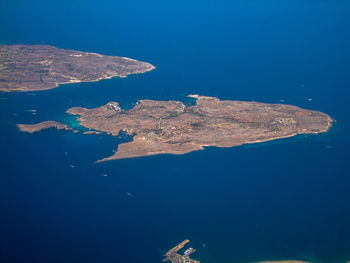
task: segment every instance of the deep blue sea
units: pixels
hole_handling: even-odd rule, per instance
[[[246,263],[263,260],[299,259],[319,263],[343,263],[350,258],[350,17],[350,2],[333,0],[277,1],[112,1],[70,1],[22,2],[5,0],[0,3],[0,44],[47,44],[62,48],[128,57],[152,63],[158,69],[145,74],[91,83],[64,85],[54,90],[26,93],[0,93],[0,262],[51,263],[95,263],[156,263],[161,261],[165,252],[187,237],[197,252],[192,256],[204,263]],[[184,100],[187,94],[199,94],[228,99],[293,104],[304,108],[326,112],[336,121],[329,133],[316,135],[306,135],[265,143],[225,149],[213,147],[181,156],[163,155],[93,164],[95,160],[111,155],[120,143],[131,138],[118,138],[105,135],[86,135],[51,129],[34,134],[20,133],[16,127],[16,123],[34,123],[46,120],[55,120],[76,124],[74,119],[64,113],[72,106],[98,107],[112,100],[130,108],[138,99]],[[36,116],[27,110],[37,110]]]

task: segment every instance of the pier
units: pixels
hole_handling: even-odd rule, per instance
[[[177,252],[183,248],[184,248],[185,245],[191,241],[187,239],[186,239],[173,248],[168,251],[165,256],[167,257],[162,261],[171,261],[171,263],[200,263],[200,261],[197,261],[190,258],[189,256],[196,251],[195,249],[191,248],[187,249],[184,253],[185,254],[181,255],[178,253]]]

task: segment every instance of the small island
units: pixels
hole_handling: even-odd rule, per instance
[[[18,127],[20,131],[25,132],[32,133],[39,132],[39,131],[51,128],[55,128],[61,130],[71,130],[73,129],[64,124],[56,121],[45,121],[35,124],[17,124],[17,128]]]
[[[117,102],[110,102],[103,106],[92,109],[77,107],[70,108],[67,112],[73,115],[77,115],[81,126],[93,131],[104,132],[113,136],[117,136],[122,132],[134,137],[132,141],[120,144],[112,156],[102,159],[97,162],[119,159],[164,154],[184,154],[203,149],[208,146],[223,147],[232,147],[242,145],[269,141],[277,139],[292,137],[298,134],[315,134],[327,132],[331,126],[332,120],[327,114],[317,111],[303,109],[295,106],[282,104],[271,104],[255,102],[223,100],[213,97],[194,95],[188,95],[197,101],[194,105],[186,105],[179,101],[140,100],[134,107],[128,110],[123,110]]]
[[[32,91],[47,90],[55,88],[62,84],[85,82],[92,82],[115,77],[125,77],[131,74],[143,73],[156,68],[151,64],[124,57],[109,56],[93,53],[62,49],[46,45],[0,45],[0,91],[8,92],[17,91]]]

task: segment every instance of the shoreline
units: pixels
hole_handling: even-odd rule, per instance
[[[10,90],[4,89],[0,87],[0,92],[6,93],[27,92],[32,92],[45,91],[53,89],[58,88],[63,85],[73,84],[80,83],[89,83],[98,82],[102,80],[106,80],[116,78],[125,78],[131,75],[135,74],[135,75],[139,74],[143,74],[145,73],[153,70],[157,68],[156,67],[150,64],[152,66],[151,68],[146,70],[133,73],[129,73],[124,75],[115,75],[111,76],[101,77],[95,80],[86,80],[88,81],[82,80],[73,80],[66,82],[59,83],[55,83],[55,87],[50,87],[43,89],[33,90],[29,90],[24,87],[20,87],[17,89]]]

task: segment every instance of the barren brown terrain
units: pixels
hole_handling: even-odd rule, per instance
[[[207,146],[226,147],[231,147],[240,145],[267,141],[294,136],[298,134],[315,134],[325,132],[331,127],[332,119],[326,114],[318,111],[306,110],[295,106],[282,104],[270,104],[254,102],[222,100],[217,98],[194,95],[188,96],[196,99],[196,105],[185,106],[181,101],[167,101],[141,100],[132,108],[128,110],[122,110],[117,102],[110,102],[103,106],[92,109],[77,107],[68,109],[67,113],[79,116],[80,125],[87,128],[93,133],[104,132],[117,137],[122,131],[133,136],[133,141],[120,144],[117,151],[111,156],[100,160],[98,162],[116,159],[128,158],[162,154],[183,154],[202,149]],[[36,131],[47,127],[47,122],[34,124],[32,128],[28,125],[19,125],[21,130]],[[56,123],[48,126],[62,127]]]
[[[117,151],[111,156],[99,161],[103,161],[160,154],[183,154],[202,149],[207,146],[226,147],[231,147],[249,143],[254,143],[289,137],[299,134],[327,132],[330,127],[332,120],[327,114],[316,111],[306,110],[295,106],[279,104],[270,104],[254,102],[221,100],[217,98],[194,95],[189,96],[197,99],[195,105],[186,107],[181,101],[164,101],[142,100],[130,110],[125,111],[120,108],[117,102],[111,102],[103,106],[93,109],[77,107],[69,109],[68,113],[79,116],[80,125],[93,130],[100,131],[116,136],[122,131],[134,136],[132,142],[120,144]]]
[[[42,45],[0,45],[0,91],[10,92],[13,91],[31,91],[46,90],[55,88],[62,84],[97,81],[114,77],[125,77],[130,74],[143,73],[154,69],[155,67],[151,64],[123,57],[101,55],[96,53],[92,53],[61,49],[52,46]]]

